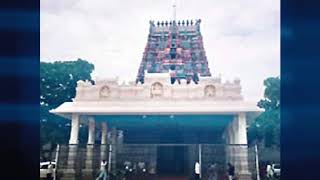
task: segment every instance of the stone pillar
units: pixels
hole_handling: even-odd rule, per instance
[[[76,171],[76,166],[75,168],[77,155],[78,147],[78,141],[79,127],[80,119],[78,114],[72,114],[71,125],[71,129],[69,143],[68,156],[67,169],[65,169],[63,175],[64,173],[63,179],[69,179],[67,180],[75,179]]]
[[[79,129],[79,125],[80,121],[79,116],[78,114],[72,114],[71,127],[70,135],[69,144],[78,144],[78,139]]]
[[[110,169],[112,173],[116,173],[116,155],[118,150],[117,143],[117,130],[116,128],[112,128],[112,130],[110,132],[110,143],[109,143],[111,146],[110,151],[111,149],[110,156],[112,157],[108,158],[112,160],[111,161],[109,164],[111,169]]]
[[[232,164],[234,164],[234,160],[233,155],[235,139],[234,137],[233,122],[235,121],[233,121],[229,123],[227,127],[225,132],[226,134],[226,145],[227,143],[226,150],[226,164],[225,164],[226,166],[229,161]]]
[[[108,130],[107,123],[105,122],[101,122],[101,160],[107,160],[108,147],[107,140],[107,134]]]
[[[235,117],[231,124],[230,129],[230,137],[231,141],[230,150],[230,163],[234,165],[236,165],[236,160],[235,160],[237,145],[236,124],[235,122],[237,121],[237,117]]]
[[[225,147],[225,165],[224,163],[225,167],[229,161],[229,154],[230,156],[229,150],[229,146],[230,142],[229,137],[229,130],[228,125],[224,131],[223,135],[225,142],[226,146]]]
[[[236,172],[239,176],[240,180],[251,180],[252,178],[248,168],[248,151],[247,140],[246,119],[246,115],[243,111],[237,115],[235,120],[234,123],[235,141],[236,147],[234,153],[234,163]]]
[[[247,127],[246,118],[246,114],[242,112],[243,113],[239,113],[238,118],[236,122],[238,123],[238,139],[237,139],[239,144],[247,144]]]
[[[93,117],[89,117],[88,120],[88,141],[87,143],[88,145],[96,143],[95,142],[95,121]]]
[[[93,164],[94,152],[95,134],[95,121],[93,117],[88,117],[88,139],[87,143],[86,154],[85,169],[81,170],[83,171],[83,175],[85,178],[86,179],[93,179]]]

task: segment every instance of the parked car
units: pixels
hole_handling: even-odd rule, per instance
[[[40,165],[40,179],[42,178],[46,178],[48,173],[49,173],[49,169],[48,169],[50,162],[48,161],[46,162],[41,162]],[[55,180],[56,172],[56,163],[52,161],[51,162],[51,163],[53,167],[53,173],[52,175]]]
[[[274,177],[280,177],[280,164],[272,164],[271,168],[272,168],[273,173]]]

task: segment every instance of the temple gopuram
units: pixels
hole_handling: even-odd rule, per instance
[[[174,84],[174,80],[186,79],[188,84],[192,80],[197,79],[198,74],[202,77],[207,77],[211,76],[205,51],[203,45],[202,36],[200,30],[201,19],[197,20],[167,21],[158,22],[150,21],[148,41],[144,51],[142,60],[139,68],[136,82],[144,83],[145,72],[152,73],[170,73]]]

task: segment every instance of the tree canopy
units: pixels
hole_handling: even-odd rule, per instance
[[[264,80],[265,91],[264,92],[264,99],[260,100],[257,105],[265,110],[262,114],[260,114],[257,118],[251,125],[248,132],[249,143],[255,142],[262,143],[266,147],[280,147],[280,77],[271,77]]]
[[[40,123],[41,128],[40,131],[41,145],[49,143],[53,144],[60,143],[67,143],[70,129],[70,121],[52,114],[48,111],[55,108],[62,104],[63,102],[70,101],[75,97],[77,81],[80,80],[88,80],[92,81],[91,74],[94,69],[94,65],[85,60],[79,59],[75,61],[57,61],[52,63],[46,62],[40,62]]]

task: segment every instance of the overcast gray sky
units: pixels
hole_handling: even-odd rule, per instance
[[[118,77],[124,80],[135,80],[138,69],[147,40],[149,25],[149,20],[171,20],[173,12],[172,8],[173,0],[41,0],[41,24],[40,28],[41,42],[41,61],[72,60],[79,58],[85,59],[96,65],[92,77]],[[211,72],[215,76],[221,75],[223,81],[232,80],[237,77],[241,79],[243,96],[248,100],[257,101],[263,97],[263,80],[268,77],[280,75],[280,0],[261,0],[257,1],[247,0],[177,0],[177,19],[196,19],[201,18],[201,29],[205,48]]]

